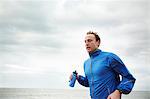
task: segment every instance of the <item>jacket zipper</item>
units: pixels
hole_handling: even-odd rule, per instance
[[[91,60],[90,70],[92,77],[92,88],[91,86],[92,90],[91,88],[92,92],[92,96],[94,96],[94,86],[93,81],[94,83],[94,78],[92,70],[92,58]]]

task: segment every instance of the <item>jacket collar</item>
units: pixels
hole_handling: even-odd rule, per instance
[[[100,49],[96,49],[94,52],[90,53],[89,54],[90,57],[93,58],[100,54],[101,50]]]

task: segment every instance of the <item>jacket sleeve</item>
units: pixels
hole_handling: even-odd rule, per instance
[[[121,93],[125,94],[129,94],[131,91],[134,85],[135,81],[136,80],[128,70],[124,64],[118,56],[114,54],[110,55],[110,62],[109,60],[111,67],[111,69],[112,67],[114,71],[118,74],[122,76],[122,79],[120,83],[117,87],[117,91],[118,89]]]
[[[82,77],[84,76],[79,75],[78,79],[77,79],[80,84],[86,87],[89,87],[89,85],[87,77]]]

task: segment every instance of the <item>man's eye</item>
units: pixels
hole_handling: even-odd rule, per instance
[[[88,42],[91,42],[93,40],[88,40]]]
[[[85,40],[85,44],[87,42],[91,42],[92,40],[90,38],[89,40]]]

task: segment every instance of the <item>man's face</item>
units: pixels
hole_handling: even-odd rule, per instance
[[[86,50],[90,53],[94,51],[96,50],[94,49],[97,49],[100,43],[99,41],[96,41],[96,39],[94,35],[92,34],[87,34],[85,37],[85,44]]]

